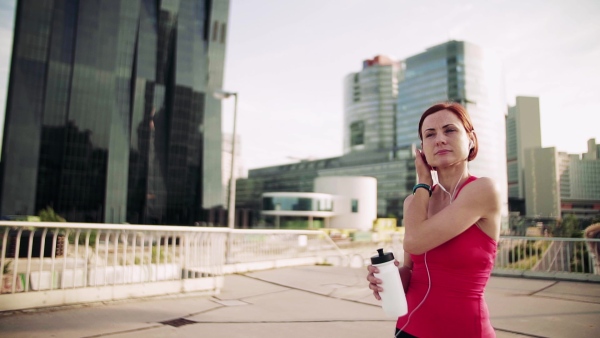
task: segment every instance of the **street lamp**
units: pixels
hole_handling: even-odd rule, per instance
[[[223,100],[227,99],[232,96],[235,98],[234,105],[233,130],[231,149],[231,156],[230,177],[229,186],[228,209],[228,227],[232,229],[235,228],[235,207],[236,181],[234,176],[235,152],[235,147],[237,116],[237,110],[238,94],[233,92],[217,91],[212,94],[216,99]]]

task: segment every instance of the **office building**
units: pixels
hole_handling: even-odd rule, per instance
[[[547,148],[529,148],[524,151],[524,165],[526,169],[524,173],[525,198],[526,214],[529,217],[555,219],[560,217],[560,180],[561,172],[565,170],[564,162],[559,155],[555,147],[549,147]]]
[[[221,156],[221,103],[211,95],[222,87],[229,0],[189,0],[171,1],[149,0],[62,0],[50,1],[25,0],[17,2],[13,50],[8,92],[2,157],[1,214],[34,214],[49,205],[69,221],[121,223],[172,224],[191,224],[202,219],[208,210],[222,205]]]
[[[555,147],[541,148],[530,148],[525,150],[525,167],[524,176],[526,216],[532,218],[538,218],[557,219],[569,214],[575,215],[579,218],[592,218],[600,215],[600,159],[594,158],[598,153],[598,147],[595,143],[595,139],[590,139],[588,143],[588,152],[581,155],[562,152],[557,151]]]
[[[596,144],[596,140],[594,139],[589,139],[587,144],[588,146],[588,150],[586,153],[582,154],[582,158],[585,160],[596,160],[600,159],[600,144]]]
[[[506,140],[507,164],[508,196],[509,210],[525,216],[525,212],[524,159],[526,149],[537,148],[542,148],[541,137],[541,128],[540,117],[539,98],[535,97],[531,97],[517,96],[515,106],[509,107],[506,119]]]
[[[344,153],[360,150],[376,150],[383,149],[390,150],[395,148],[396,135],[394,126],[395,124],[398,89],[398,77],[400,73],[400,63],[380,54],[372,59],[363,61],[363,69],[359,72],[351,73],[344,78]]]
[[[402,62],[403,73],[400,78],[398,86],[398,111],[396,119],[397,146],[401,147],[410,144],[420,145],[417,128],[420,117],[427,108],[436,103],[446,101],[458,102],[465,106],[471,117],[479,143],[479,150],[476,160],[469,162],[469,172],[476,176],[485,176],[493,178],[500,186],[502,201],[507,201],[506,146],[505,122],[506,108],[502,66],[496,55],[468,42],[458,41],[451,41],[429,48],[425,52],[409,57]],[[508,216],[508,203],[504,202],[503,215]]]
[[[571,154],[568,168],[569,180],[569,189],[561,190],[561,211],[563,215],[570,213],[583,218],[588,218],[600,215],[600,155],[600,145],[596,144],[595,139],[590,139],[588,142],[588,151],[580,156]]]
[[[314,193],[314,181],[320,177],[361,177],[368,176],[376,179],[376,215],[380,218],[403,218],[403,200],[412,192],[412,188],[416,182],[416,173],[414,165],[414,145],[398,149],[396,158],[390,158],[389,151],[355,151],[339,157],[329,158],[248,170],[248,178],[237,181],[236,204],[237,209],[248,211],[251,219],[250,225],[261,227],[277,227],[274,223],[261,219],[262,201],[263,194],[279,192],[292,193]]]
[[[314,185],[314,192],[278,192],[264,193],[262,197],[262,213],[266,223],[273,224],[275,229],[286,228],[306,228],[310,229],[325,228],[371,230],[376,217],[376,179],[372,177],[329,176],[315,178]]]

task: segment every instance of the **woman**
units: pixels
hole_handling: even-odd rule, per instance
[[[399,270],[406,293],[408,308],[408,314],[397,319],[396,337],[495,337],[495,332],[490,323],[488,310],[484,298],[484,289],[493,267],[500,228],[501,202],[498,187],[490,178],[470,176],[467,163],[477,157],[478,143],[471,120],[465,108],[456,103],[441,103],[428,108],[421,117],[418,130],[422,151],[417,149],[415,153],[415,164],[419,182],[404,202],[404,264]],[[369,266],[367,279],[376,299],[380,299],[379,292],[383,291],[380,280],[373,275],[378,272],[377,267]],[[437,173],[437,185],[433,185],[432,170]]]

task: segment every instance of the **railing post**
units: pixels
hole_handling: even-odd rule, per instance
[[[231,229],[229,229],[228,234],[227,232],[225,259],[226,264],[232,264],[233,262],[233,252],[232,254],[233,248],[233,234]]]

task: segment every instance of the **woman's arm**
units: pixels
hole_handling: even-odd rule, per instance
[[[404,250],[413,254],[421,254],[446,242],[464,231],[481,219],[491,220],[494,226],[499,226],[501,205],[499,189],[495,183],[489,178],[480,178],[465,186],[458,197],[449,205],[431,217],[427,219],[427,208],[429,201],[428,192],[424,189],[418,189],[415,194],[406,198],[404,204],[404,219],[405,229]]]

